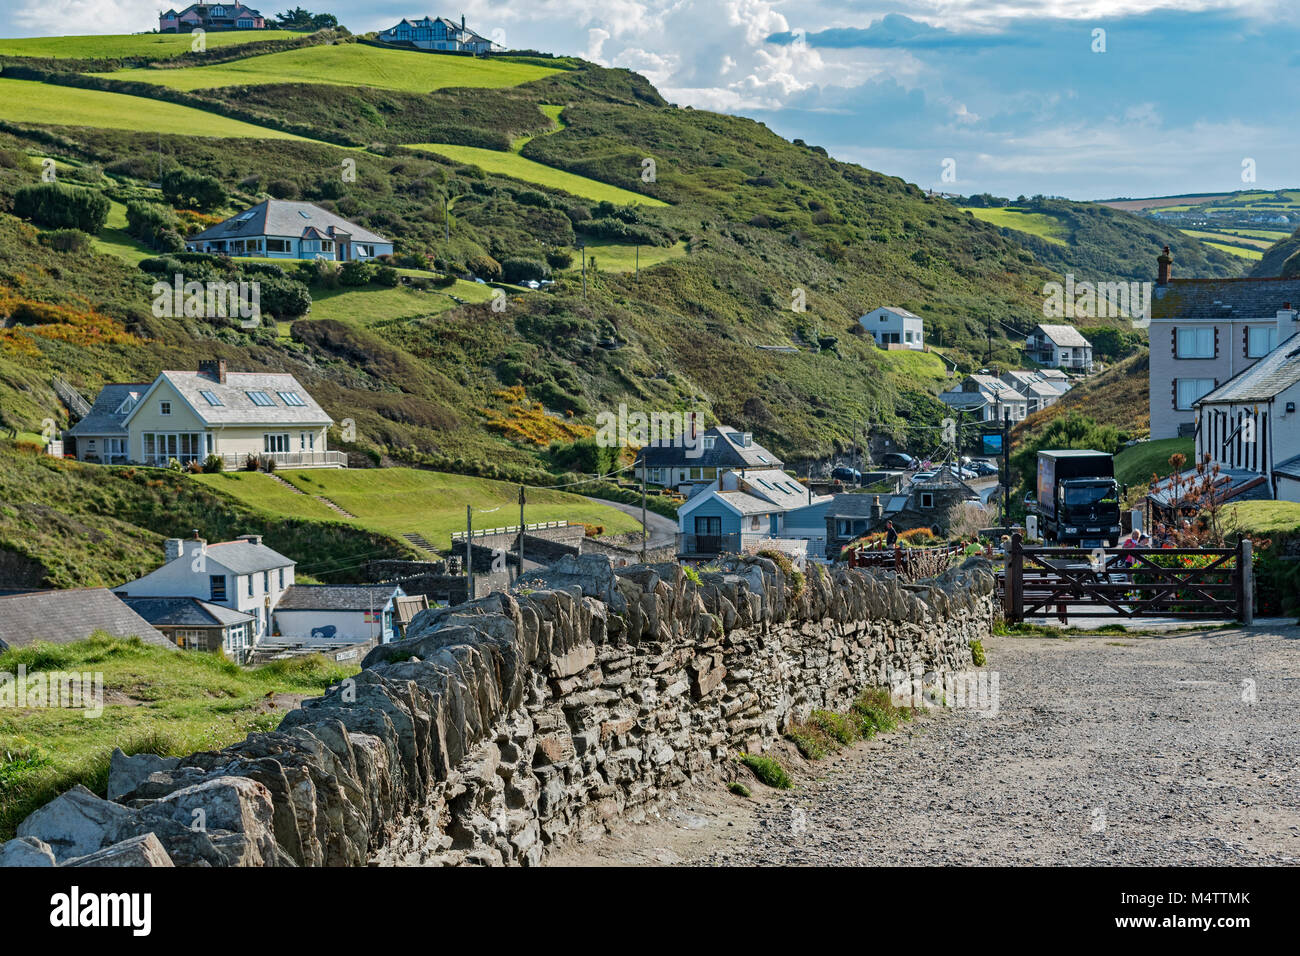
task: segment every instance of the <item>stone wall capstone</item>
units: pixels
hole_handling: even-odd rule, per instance
[[[176,761],[114,754],[107,801],[79,786],[41,807],[18,827],[18,839],[0,847],[3,862],[89,866],[108,858],[125,865],[342,865],[537,864],[551,848],[600,836],[616,821],[636,821],[673,798],[690,781],[716,778],[738,751],[759,752],[814,708],[846,709],[864,687],[886,685],[894,672],[951,674],[971,667],[970,642],[989,635],[995,582],[988,563],[976,557],[934,579],[910,584],[888,573],[814,567],[804,576],[788,575],[765,557],[728,558],[694,582],[677,564],[641,565],[615,571],[603,555],[582,555],[530,575],[531,587],[417,615],[403,641],[373,649],[359,674],[288,714],[277,730]],[[195,811],[203,811],[204,828],[192,827]]]

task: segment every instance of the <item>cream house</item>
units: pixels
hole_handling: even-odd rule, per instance
[[[291,374],[227,371],[225,360],[200,361],[198,371],[164,371],[148,386],[107,386],[93,405],[94,414],[66,432],[76,458],[89,461],[122,461],[151,466],[167,466],[173,459],[183,464],[203,461],[212,454],[221,458],[226,468],[242,468],[250,455],[274,460],[279,467],[346,467],[346,454],[327,449],[327,433],[332,420]],[[110,458],[103,450],[111,432],[115,452]]]

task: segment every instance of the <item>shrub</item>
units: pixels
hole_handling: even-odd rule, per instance
[[[259,470],[259,456],[250,452],[246,457],[243,470],[251,472],[255,472]]]
[[[268,194],[277,199],[286,200],[298,199],[299,191],[297,184],[291,180],[283,179],[275,179],[267,183],[266,190]]]
[[[970,647],[974,666],[981,667],[985,665],[987,660],[986,653],[981,640],[975,640],[970,643]]]
[[[905,713],[895,706],[886,688],[873,688],[862,692],[852,706],[849,715],[856,723],[859,736],[864,739],[870,739],[880,732],[886,732],[894,730],[902,719],[907,719]]]
[[[155,247],[159,244],[159,236],[168,231],[176,233],[178,225],[177,217],[171,208],[159,204],[136,200],[127,203],[126,213],[128,234]]]
[[[259,304],[262,310],[270,313],[279,318],[294,318],[304,315],[309,311],[312,301],[310,293],[304,284],[294,279],[270,276],[259,278]]]
[[[45,183],[19,188],[14,195],[14,215],[53,229],[74,228],[90,234],[97,234],[106,221],[110,208],[110,200],[99,191],[56,183]]]
[[[768,786],[784,790],[793,789],[793,781],[789,774],[775,758],[745,753],[740,755],[740,762],[750,769],[758,780]]]
[[[568,269],[573,263],[573,254],[563,249],[551,249],[547,251],[545,256],[547,264],[554,270],[561,270]]]
[[[220,182],[214,177],[177,168],[164,173],[160,183],[163,196],[170,204],[176,207],[206,211],[219,207],[226,202],[226,193]]]
[[[206,473],[214,474],[215,473],[221,473],[224,469],[224,460],[219,456],[214,454],[206,457],[203,463],[202,470]]]
[[[748,798],[753,795],[749,788],[739,781],[734,781],[728,785],[729,792],[744,798]]]
[[[92,248],[90,237],[85,233],[77,229],[58,229],[53,231],[43,232],[37,237],[41,244],[61,252],[84,254],[89,253]]]
[[[354,287],[367,285],[374,276],[374,267],[365,262],[357,260],[351,260],[344,263],[339,270],[339,285]]]
[[[400,281],[400,276],[396,269],[391,266],[383,265],[378,268],[375,273],[374,280],[378,285],[389,287],[396,287]]]
[[[504,260],[501,264],[501,274],[505,282],[517,284],[529,280],[542,280],[550,277],[550,269],[545,263],[539,260],[522,257],[512,257]]]

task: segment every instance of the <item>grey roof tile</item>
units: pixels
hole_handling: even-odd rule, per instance
[[[398,595],[402,589],[393,585],[368,585],[346,586],[318,585],[295,585],[285,591],[276,606],[275,611],[296,610],[337,610],[348,611],[381,609]]]
[[[88,638],[98,630],[116,637],[138,637],[147,644],[175,649],[175,645],[106,588],[41,591],[0,597],[0,650],[26,646],[38,640],[64,644]]]
[[[1154,285],[1151,306],[1152,319],[1189,318],[1276,318],[1276,314],[1289,301],[1293,307],[1300,306],[1300,278],[1221,278],[1217,279],[1171,279],[1166,286]]]
[[[331,230],[348,234],[353,242],[390,244],[391,240],[363,228],[311,203],[269,199],[205,230],[188,237],[187,241],[208,241],[263,236],[298,238],[313,227],[323,234],[332,234]]]

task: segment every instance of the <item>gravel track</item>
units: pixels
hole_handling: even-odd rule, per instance
[[[999,675],[999,711],[989,718],[964,710],[946,710],[815,765],[814,776],[791,793],[769,791],[746,813],[685,817],[696,831],[716,817],[719,832],[699,842],[700,854],[686,853],[661,861],[724,865],[1003,864],[1294,864],[1300,861],[1300,628],[1212,630],[1161,636],[1102,635],[1067,639],[993,638],[987,642],[988,670]],[[637,842],[679,844],[663,831]],[[1247,680],[1254,681],[1255,703],[1244,701]]]

